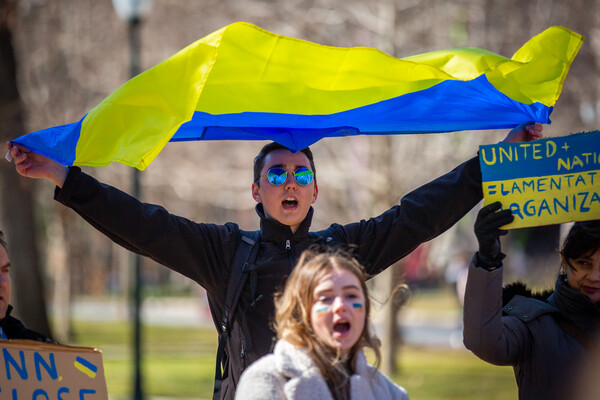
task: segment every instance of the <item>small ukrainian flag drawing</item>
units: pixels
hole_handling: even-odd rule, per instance
[[[80,371],[88,376],[93,379],[96,377],[97,370],[98,370],[97,366],[93,364],[81,357],[76,357],[76,359],[74,363],[74,366]]]

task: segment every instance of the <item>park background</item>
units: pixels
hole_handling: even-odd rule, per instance
[[[141,70],[145,70],[198,39],[230,23],[245,20],[273,32],[332,46],[370,46],[397,57],[457,47],[480,47],[508,57],[532,37],[552,25],[561,25],[586,36],[544,133],[548,137],[598,129],[600,106],[600,1],[588,0],[453,0],[154,0],[139,26]],[[9,163],[0,163],[0,227],[7,235],[11,254],[15,313],[29,328],[52,334],[60,343],[95,346],[103,350],[109,395],[123,399],[133,394],[132,335],[130,300],[134,280],[131,255],[95,231],[74,213],[52,200],[54,186],[19,177]],[[35,130],[76,121],[130,77],[130,52],[127,23],[119,19],[110,0],[0,0],[0,136],[5,141]],[[478,206],[447,233],[421,247],[371,282],[378,306],[375,324],[384,344],[382,367],[416,399],[517,398],[511,368],[490,366],[472,356],[461,343],[460,277],[477,244],[472,229]],[[480,144],[495,143],[503,138],[507,131],[469,131],[443,134],[380,136],[324,139],[313,146],[321,186],[313,224],[315,229],[377,215],[398,202],[402,195],[475,155]],[[142,292],[142,386],[145,397],[210,398],[216,341],[201,287],[146,258],[141,264]],[[163,205],[171,212],[197,221],[220,223],[236,220],[244,230],[259,228],[250,192],[252,159],[264,142],[170,143],[140,176],[142,200]],[[505,281],[520,279],[537,288],[552,287],[557,270],[561,226],[513,230],[504,241],[507,254]],[[133,169],[116,164],[83,170],[104,181],[131,193]],[[410,297],[388,300],[390,288],[402,281],[409,283]]]

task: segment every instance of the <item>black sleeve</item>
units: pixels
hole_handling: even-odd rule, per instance
[[[3,321],[2,328],[6,335],[10,339],[22,339],[31,340],[48,343],[57,343],[46,336],[26,328],[21,321],[13,317],[9,316]]]
[[[403,197],[400,203],[377,217],[343,226],[341,236],[346,237],[349,242],[357,246],[358,258],[365,266],[369,274],[379,273],[408,254],[421,244],[434,238],[449,229],[476,205],[483,197],[482,192],[481,175],[478,157],[474,157],[442,176],[416,189]]]
[[[54,199],[71,208],[97,229],[118,244],[129,250],[148,257],[194,280],[208,290],[223,281],[227,282],[229,267],[236,243],[238,225],[231,223],[220,225],[199,223],[171,214],[161,206],[144,203],[118,189],[100,182],[75,167],[71,167],[62,189],[56,187]]]

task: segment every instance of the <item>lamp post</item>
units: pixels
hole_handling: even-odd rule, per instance
[[[149,12],[152,0],[112,0],[116,12],[120,19],[127,23],[128,31],[128,37],[130,52],[130,78],[132,78],[140,73],[140,28],[143,17]],[[133,343],[134,347],[134,400],[144,400],[141,367],[141,263],[141,258],[138,254],[132,253],[131,260],[135,273],[132,301],[132,314],[134,325]],[[139,199],[141,197],[140,176],[140,171],[137,169],[133,169],[132,186],[133,196]]]

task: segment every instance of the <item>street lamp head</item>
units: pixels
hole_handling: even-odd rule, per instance
[[[118,16],[121,20],[128,21],[138,21],[144,17],[148,14],[151,7],[152,0],[112,0],[113,6]]]

